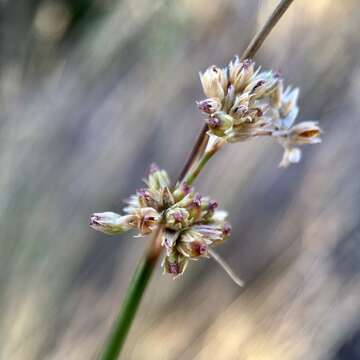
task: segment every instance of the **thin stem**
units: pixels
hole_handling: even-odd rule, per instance
[[[199,160],[196,164],[187,174],[183,181],[185,183],[190,186],[191,186],[194,181],[197,177],[203,168],[216,152],[217,151],[206,151]]]
[[[113,360],[117,359],[119,354],[122,349],[131,325],[139,307],[142,298],[161,252],[161,239],[162,229],[159,229],[155,235],[151,244],[147,252],[138,265],[133,275],[118,317],[115,323],[111,334],[108,339],[103,352],[100,358],[102,360]]]
[[[206,123],[205,122],[199,133],[195,144],[182,170],[178,179],[178,181],[182,181],[187,173],[190,169],[201,151],[204,147],[204,143],[207,136],[206,132],[207,132],[208,127]]]
[[[266,22],[259,31],[254,37],[246,49],[241,56],[241,60],[249,58],[253,58],[271,31],[275,26],[294,0],[281,0],[278,5],[274,10]]]

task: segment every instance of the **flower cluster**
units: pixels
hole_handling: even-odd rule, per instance
[[[237,57],[224,68],[213,66],[209,67],[204,73],[199,73],[204,93],[208,97],[204,100],[197,102],[198,108],[208,116],[206,120],[209,128],[209,134],[215,136],[223,138],[230,143],[247,140],[259,136],[272,136],[282,145],[285,151],[280,166],[286,166],[290,163],[297,163],[301,157],[300,149],[293,146],[307,144],[313,144],[321,142],[319,137],[321,130],[316,122],[310,121],[304,122],[294,125],[299,109],[297,105],[299,90],[288,87],[284,90],[283,80],[279,74],[272,71],[261,71],[260,67],[255,70],[255,63],[248,59],[241,61]]]
[[[183,273],[189,261],[208,256],[209,247],[223,242],[230,234],[230,224],[226,221],[227,213],[217,209],[218,206],[216,202],[195,192],[184,183],[179,186],[175,191],[171,191],[169,177],[165,171],[160,169],[155,165],[151,165],[148,177],[145,181],[147,187],[138,190],[135,195],[130,197],[124,210],[125,215],[120,215],[112,212],[96,213],[90,217],[90,226],[96,230],[112,235],[118,234],[131,229],[137,229],[140,237],[150,233],[161,225],[163,229],[162,236],[162,245],[167,249],[162,265],[165,272],[177,276]]]

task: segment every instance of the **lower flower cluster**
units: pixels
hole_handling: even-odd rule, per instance
[[[120,215],[112,212],[94,213],[90,219],[90,226],[94,229],[110,235],[115,235],[131,229],[136,229],[139,237],[150,234],[160,226],[163,228],[162,235],[162,245],[167,251],[162,263],[165,272],[177,276],[183,274],[190,260],[209,257],[209,247],[222,243],[230,235],[231,225],[226,221],[227,213],[218,209],[218,204],[209,198],[200,195],[183,183],[175,191],[171,190],[169,177],[165,171],[159,169],[156,165],[152,165],[145,183],[148,187],[140,189],[128,199],[127,205],[124,209],[125,215]]]

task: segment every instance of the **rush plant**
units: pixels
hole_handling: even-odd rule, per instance
[[[148,248],[134,273],[116,322],[101,355],[101,360],[112,360],[117,358],[121,350],[154,268],[160,256],[164,253],[162,262],[163,272],[177,279],[181,276],[193,260],[212,258],[217,261],[237,284],[243,286],[242,282],[213,249],[228,239],[231,230],[226,211],[219,210],[217,202],[196,192],[193,183],[208,161],[224,146],[266,136],[274,139],[283,147],[284,153],[279,165],[283,167],[299,162],[301,158],[300,145],[320,143],[321,128],[313,120],[294,124],[299,111],[297,103],[300,89],[285,86],[285,81],[279,73],[271,70],[263,70],[255,64],[253,58],[267,36],[290,5],[293,0],[282,0],[261,29],[256,35],[241,57],[236,56],[224,67],[211,66],[199,75],[204,93],[206,98],[197,102],[197,106],[206,119],[191,153],[176,183],[171,182],[166,172],[155,165],[151,165],[144,186],[128,199],[123,215],[110,212],[94,213],[90,219],[90,227],[109,235],[116,235],[133,229],[137,231],[137,236],[154,234]]]

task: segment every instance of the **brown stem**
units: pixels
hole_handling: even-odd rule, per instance
[[[205,146],[205,141],[207,137],[207,131],[208,127],[206,123],[205,122],[199,133],[195,144],[191,151],[187,160],[178,178],[178,181],[181,182],[184,178],[192,166],[196,159],[199,155],[201,151]]]
[[[146,258],[147,258],[149,262],[156,262],[161,253],[162,249],[162,245],[161,244],[163,231],[164,231],[162,227],[160,227],[156,232],[150,244],[150,245],[146,254]]]
[[[241,56],[241,60],[248,58],[253,58],[271,31],[294,0],[281,0],[278,5],[274,10],[266,22],[254,37],[246,49]],[[207,137],[207,131],[208,127],[206,122],[201,129],[196,142],[179,176],[178,181],[181,182],[184,178],[196,160],[202,153],[206,147]]]
[[[246,49],[241,56],[241,60],[249,58],[253,58],[271,31],[294,0],[281,0],[278,5],[274,10],[264,25],[254,37]]]

